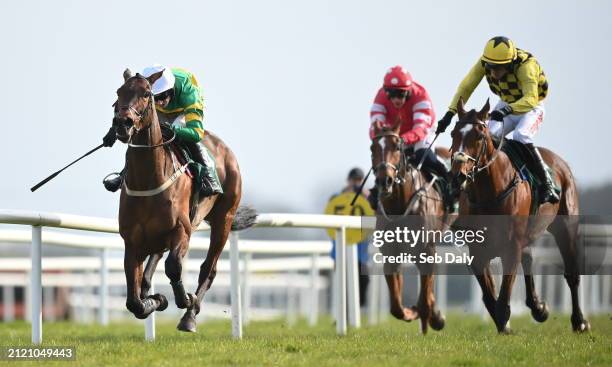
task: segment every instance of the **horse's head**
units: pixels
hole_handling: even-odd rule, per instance
[[[451,134],[452,140],[451,152],[452,152],[452,170],[453,177],[451,183],[453,190],[465,189],[468,179],[473,180],[479,166],[483,164],[486,159],[487,154],[486,149],[491,140],[486,122],[490,107],[488,100],[480,111],[471,110],[466,112],[464,108],[464,104],[462,99],[460,99],[457,106],[458,115],[459,119],[454,128]]]
[[[383,197],[390,195],[392,192],[394,182],[398,180],[398,176],[402,164],[404,143],[399,134],[400,125],[398,122],[394,127],[388,128],[378,125],[374,125],[374,137],[371,143],[371,148],[372,166],[375,173],[376,183],[380,195]]]
[[[161,77],[162,72],[154,74],[147,78],[139,74],[133,75],[129,68],[123,72],[124,83],[117,91],[118,99],[114,106],[115,110],[115,116],[113,120],[113,124],[116,128],[117,138],[123,142],[127,142],[134,131],[139,131],[150,126],[152,121],[151,117],[154,110],[153,97],[151,87],[154,82]]]

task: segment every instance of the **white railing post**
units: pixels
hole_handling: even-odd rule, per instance
[[[612,287],[611,281],[612,279],[612,275],[607,274],[603,273],[606,275],[600,275],[603,277],[602,282],[602,311],[606,312],[610,312],[612,309],[610,306],[612,302],[611,298],[610,300],[610,295]]]
[[[3,287],[3,304],[4,308],[3,319],[4,322],[10,322],[14,321],[15,317],[15,306],[14,287],[7,285]]]
[[[43,304],[43,319],[46,321],[55,321],[55,309],[54,304],[55,306],[54,293],[54,287],[48,286],[46,287],[42,287],[43,297],[42,296]]]
[[[242,325],[240,285],[240,267],[238,234],[233,231],[230,235],[230,275],[231,289],[232,335],[235,339],[242,339]]]
[[[318,321],[319,295],[318,280],[319,276],[318,259],[318,254],[314,252],[311,256],[310,283],[310,302],[309,325],[314,327]]]
[[[437,278],[435,284],[436,303],[438,308],[441,312],[445,312],[447,308],[447,296],[448,292],[447,288],[448,276],[446,275],[447,267],[445,266],[440,267],[441,271]]]
[[[30,298],[31,306],[31,318],[32,332],[31,339],[33,344],[40,344],[42,341],[42,266],[42,228],[39,226],[32,226],[31,266]]]
[[[295,325],[297,321],[298,313],[297,306],[298,308],[297,296],[298,298],[298,291],[295,285],[297,283],[295,282],[297,273],[294,271],[289,271],[286,276],[287,276],[286,309],[286,318],[287,324],[290,328]]]
[[[359,268],[357,246],[355,243],[355,245],[347,246],[347,277],[348,299],[348,313],[350,326],[356,328],[360,328],[361,324],[359,287]]]
[[[145,340],[149,342],[151,342],[155,341],[156,336],[155,323],[155,311],[154,311],[144,320],[145,328]],[[154,284],[153,277],[151,279],[151,283],[150,294],[154,294],[155,292],[155,288]]]
[[[104,326],[108,325],[109,321],[108,298],[109,291],[108,286],[108,279],[109,275],[108,266],[108,248],[102,248],[100,252],[100,284],[99,293],[100,301],[98,317],[99,323]]]
[[[373,326],[378,323],[379,313],[378,304],[379,306],[380,288],[380,283],[378,275],[369,275],[370,279],[367,295],[367,303],[368,321],[368,325]]]
[[[242,292],[242,306],[243,324],[246,325],[249,323],[249,311],[251,303],[251,296],[250,273],[250,265],[252,257],[252,253],[246,252],[243,256],[243,260],[242,283],[243,287]]]
[[[335,269],[337,281],[336,293],[337,293],[336,315],[337,315],[336,325],[337,335],[347,335],[347,298],[346,294],[347,290],[346,277],[346,241],[345,239],[346,231],[344,226],[336,230],[336,250],[335,248],[336,260]]]

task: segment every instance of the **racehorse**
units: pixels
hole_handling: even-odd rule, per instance
[[[384,219],[392,217],[401,219],[417,217],[420,229],[422,223],[425,228],[436,230],[444,228],[446,220],[441,220],[445,214],[445,207],[442,194],[436,190],[423,172],[417,169],[407,158],[404,153],[404,143],[399,134],[401,123],[389,128],[375,128],[375,135],[371,143],[372,166],[375,173],[379,199],[377,211],[377,230],[388,225]],[[421,283],[419,297],[416,307],[405,308],[402,300],[403,276],[397,264],[385,264],[384,272],[391,299],[391,313],[395,318],[409,322],[420,317],[422,334],[426,334],[429,326],[436,330],[442,330],[445,324],[444,316],[436,309],[433,291],[434,273],[433,264],[417,262],[417,267],[420,273]],[[434,243],[423,243],[411,250],[417,257],[421,254],[435,255]],[[398,246],[391,244],[379,247],[383,255],[398,256]]]
[[[128,170],[121,190],[119,214],[119,231],[125,243],[124,267],[127,284],[127,297],[126,306],[138,319],[143,319],[156,310],[162,312],[169,304],[162,294],[149,295],[151,280],[157,264],[165,251],[169,251],[165,264],[165,272],[170,280],[177,307],[186,310],[177,327],[181,331],[196,332],[196,315],[204,296],[215,278],[217,262],[231,230],[239,230],[252,226],[256,218],[254,210],[239,206],[241,195],[241,176],[237,161],[231,150],[215,135],[208,133],[203,141],[215,158],[217,172],[225,193],[201,199],[190,217],[190,203],[194,182],[185,172],[187,165],[180,164],[170,144],[174,138],[164,141],[150,86],[161,76],[161,72],[146,78],[138,74],[132,76],[128,68],[124,73],[124,84],[118,89],[114,122],[117,138],[128,145],[126,156]],[[187,252],[191,235],[204,219],[210,226],[210,247],[200,269],[196,294],[186,293],[182,281],[182,261]],[[143,273],[143,263],[148,255],[148,261]]]
[[[459,223],[463,216],[478,216],[477,223],[484,223],[495,216],[503,219],[495,221],[494,228],[488,228],[485,245],[469,245],[470,255],[474,256],[471,268],[479,283],[483,293],[483,301],[497,328],[499,333],[510,333],[507,323],[511,313],[509,302],[519,263],[523,266],[526,289],[526,304],[531,310],[532,317],[539,322],[544,322],[548,317],[548,309],[545,302],[540,301],[535,289],[532,268],[531,245],[546,229],[553,235],[563,258],[565,269],[565,278],[571,291],[572,307],[571,323],[574,331],[581,332],[590,330],[590,324],[584,318],[579,305],[579,266],[577,244],[579,210],[577,188],[568,164],[552,151],[540,148],[545,161],[553,171],[556,182],[561,189],[560,203],[539,205],[537,215],[529,215],[533,199],[530,184],[522,179],[507,155],[502,151],[503,137],[496,148],[486,123],[490,107],[488,99],[481,111],[465,111],[462,99],[457,105],[459,119],[452,133],[452,186],[465,192],[461,199]],[[495,295],[495,286],[489,266],[490,260],[500,256],[503,270],[502,284],[497,299]]]

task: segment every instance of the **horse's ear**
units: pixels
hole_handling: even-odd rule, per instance
[[[458,115],[460,119],[464,116],[466,112],[464,108],[464,104],[463,97],[460,97],[457,103],[457,109]]]
[[[485,104],[482,108],[477,114],[477,116],[480,121],[484,121],[487,119],[490,108],[490,105],[488,97],[487,100]]]
[[[163,75],[164,70],[162,70],[158,72],[153,74],[146,78],[152,86],[160,77],[161,79],[162,73]]]
[[[132,71],[128,68],[126,68],[123,73],[124,82],[125,81],[126,81],[133,76],[133,75]]]

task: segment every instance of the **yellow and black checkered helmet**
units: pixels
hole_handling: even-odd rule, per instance
[[[515,60],[517,56],[517,50],[514,44],[514,42],[507,38],[502,36],[498,36],[489,40],[485,46],[483,54],[481,59],[485,62],[491,64],[506,64],[511,62]]]

